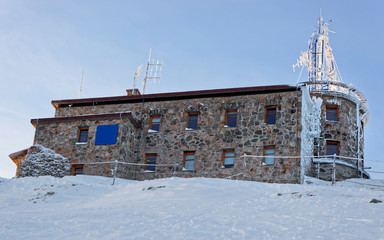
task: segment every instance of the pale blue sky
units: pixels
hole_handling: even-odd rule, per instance
[[[93,1],[88,0],[38,1],[0,0],[0,177],[14,177],[15,165],[8,157],[10,153],[29,147],[33,141],[34,129],[30,122],[32,118],[53,117],[54,109],[49,102],[54,99],[77,98],[83,66],[85,70],[82,97],[125,95],[125,89],[132,87],[132,78],[137,66],[146,62],[150,47],[154,57],[162,59],[164,63],[161,84],[148,84],[146,93],[282,84],[296,84],[299,72],[292,72],[292,66],[302,51],[306,50],[321,8],[325,21],[332,20],[330,27],[336,34],[330,34],[330,42],[344,82],[352,84],[366,95],[370,108],[370,120],[365,132],[365,159],[384,161],[380,150],[384,145],[384,127],[382,123],[384,115],[382,96],[384,89],[381,70],[384,63],[383,37],[384,19],[382,15],[384,8],[382,1],[250,1],[242,0],[184,1]],[[384,171],[384,163],[366,161],[366,165],[373,166],[375,171]],[[384,178],[384,173],[373,176]]]

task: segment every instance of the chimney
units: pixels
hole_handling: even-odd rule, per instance
[[[127,96],[137,95],[141,95],[140,91],[138,91],[140,90],[136,88],[134,89],[128,89],[126,90]]]

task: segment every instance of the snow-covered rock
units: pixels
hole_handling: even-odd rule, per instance
[[[25,177],[30,176],[34,177],[47,175],[57,177],[63,177],[70,174],[71,167],[68,161],[68,159],[50,149],[46,148],[41,145],[33,145],[28,151],[28,153],[23,163],[22,163],[18,177]]]

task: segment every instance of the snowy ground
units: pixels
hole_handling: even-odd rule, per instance
[[[0,239],[360,239],[384,239],[384,203],[369,203],[373,199],[384,200],[384,180],[364,180],[354,179],[331,186],[325,182],[308,179],[314,183],[302,185],[276,184],[197,178],[189,179],[173,178],[140,182],[117,179],[117,184],[112,187],[110,178],[85,176],[60,178],[47,177],[14,179],[0,179]]]

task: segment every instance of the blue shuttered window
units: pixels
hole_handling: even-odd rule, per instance
[[[101,145],[116,144],[117,140],[118,130],[118,124],[114,124],[116,125],[103,125],[97,126],[96,137],[95,141],[95,145]]]

